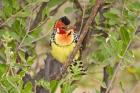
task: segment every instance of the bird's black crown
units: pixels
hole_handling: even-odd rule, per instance
[[[70,20],[65,16],[63,17],[60,18],[60,19],[65,25],[69,25],[70,24]]]

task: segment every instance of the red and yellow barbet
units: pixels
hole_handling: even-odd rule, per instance
[[[68,18],[67,17],[63,17],[58,20],[56,22],[53,29],[53,33],[52,33],[50,42],[51,48],[51,55],[57,60],[61,63],[64,64],[71,53],[76,45],[78,38],[77,34],[74,32],[76,32],[74,28],[70,27],[69,26],[70,22]],[[71,64],[71,68],[70,68],[73,73],[73,69],[76,67],[74,66],[76,66],[81,69],[77,70],[79,71],[84,71],[82,62],[80,61],[79,60],[80,55],[80,51],[78,51],[73,61],[75,62],[71,62],[74,64]],[[76,71],[76,70],[74,71],[75,73]]]
[[[77,36],[74,29],[72,28],[67,27],[69,26],[70,22],[66,17],[63,17],[61,18],[57,21],[56,22],[54,26],[54,27],[53,31],[54,30],[51,36],[51,49],[52,47],[51,52],[52,56],[56,59],[61,63],[63,64],[67,59],[70,54],[73,50],[73,49],[75,46],[77,42]],[[78,59],[80,55],[79,56],[79,52],[78,52],[75,58],[76,61]]]

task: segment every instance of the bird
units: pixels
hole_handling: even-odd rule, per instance
[[[51,54],[56,60],[62,64],[65,64],[67,60],[67,59],[75,47],[77,42],[78,42],[78,34],[76,34],[76,31],[74,27],[70,27],[69,24],[70,26],[70,20],[65,16],[60,18],[55,22],[51,36],[50,42],[51,50]],[[80,55],[81,50],[79,49],[76,55],[73,60],[73,61],[69,67],[69,71],[72,73],[74,73],[73,75],[75,74],[76,75],[78,71],[78,74],[85,73],[85,69],[84,68],[82,60],[81,62],[80,59],[81,55]]]
[[[71,23],[70,22],[68,18],[64,16],[65,17],[63,17],[56,21],[56,22],[53,29],[53,33],[52,33],[50,42],[51,48],[51,53],[53,57],[61,63],[64,64],[66,61],[68,57],[73,50],[78,40],[78,36],[75,32],[75,29],[74,28],[70,28],[67,26]],[[79,57],[80,59],[80,52],[79,50],[74,59],[77,60]]]

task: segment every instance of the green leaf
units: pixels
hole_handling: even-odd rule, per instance
[[[55,93],[55,89],[56,90],[59,83],[60,82],[56,80],[52,80],[54,81],[51,81],[50,85],[51,91],[51,93]]]
[[[48,22],[48,27],[50,30],[53,26],[55,22],[56,21],[52,20]]]
[[[118,56],[118,53],[119,55],[122,51],[123,41],[121,40],[116,39],[118,38],[117,34],[119,33],[112,32],[108,33],[110,34],[110,44],[109,51],[110,49],[110,54],[111,56],[115,55],[113,56]]]
[[[110,77],[111,78],[113,74],[114,70],[113,72],[113,67],[109,66],[107,66],[107,69],[106,69]]]
[[[96,90],[96,93],[100,93],[100,91],[98,90]]]
[[[6,60],[4,50],[4,48],[1,48],[0,53],[0,63],[4,63]]]
[[[136,76],[137,75],[140,81],[140,67],[139,66],[135,68],[136,72]]]
[[[133,27],[135,25],[129,25],[128,24],[127,29],[131,40],[133,38],[135,30],[137,29]]]
[[[104,14],[105,17],[111,19],[115,19],[120,17],[116,14],[111,12],[108,12]]]
[[[41,2],[45,1],[43,2],[47,1],[46,2],[49,0],[25,0],[26,2],[31,3],[35,3],[39,1],[43,1]]]
[[[124,85],[122,81],[121,80],[119,84],[122,91],[122,93],[124,93],[125,92]]]
[[[12,4],[12,0],[3,0],[4,8],[4,12],[6,17],[8,17],[12,15],[12,10],[11,6]]]
[[[27,60],[28,65],[32,65],[34,61],[35,57],[33,57],[29,56]]]
[[[17,79],[16,80],[15,76],[7,76],[3,78],[2,77],[2,82],[1,82],[6,88],[8,92],[9,93],[19,93],[19,89],[18,89],[16,81]]]
[[[41,28],[36,28],[30,35],[34,37],[34,38],[38,38],[40,36]]]
[[[37,81],[37,85],[40,86],[41,86],[45,89],[48,90],[50,90],[50,82],[47,81],[43,79],[40,79],[42,80]],[[52,91],[51,93],[53,93]]]
[[[75,10],[71,7],[66,7],[68,8],[65,8],[64,12],[67,14],[71,13]]]
[[[24,77],[26,73],[26,71],[21,71],[17,74],[21,77]],[[22,68],[21,66],[20,68]]]
[[[5,33],[6,31],[4,29],[0,29],[0,37],[2,37]]]
[[[105,38],[100,37],[102,38],[97,37],[99,38],[97,39],[100,45],[99,49],[93,53],[92,54],[92,58],[97,61],[102,62],[103,62],[108,58],[110,57],[111,50],[110,49],[112,48],[108,47],[108,46],[106,42],[104,41],[106,40],[102,40]]]
[[[110,13],[118,15],[120,15],[120,10],[117,8],[111,8]]]
[[[115,19],[110,19],[108,23],[110,24],[108,25],[113,25],[118,24],[118,19],[114,18]]]
[[[61,93],[72,93],[73,89],[72,90],[72,85],[68,84],[63,84],[63,86],[61,90]]]
[[[25,63],[26,62],[25,57],[25,53],[20,51],[18,53],[21,59],[21,61]]]
[[[29,36],[25,38],[24,43],[25,46],[33,46],[32,43],[32,41],[35,39],[33,37],[29,37]]]
[[[7,68],[6,64],[0,64],[0,78],[5,72],[6,74]]]
[[[124,65],[128,66],[126,65],[131,64],[135,61],[134,60],[135,57],[132,51],[130,50],[128,51],[127,51],[126,55],[124,57]]]
[[[20,36],[15,32],[14,31],[10,31],[9,33],[11,37],[12,35],[12,38],[16,40],[20,40]]]
[[[45,8],[44,10],[44,14],[47,16],[49,16],[49,10],[50,12],[49,8]]]
[[[19,10],[20,6],[19,5],[19,1],[17,0],[12,0],[13,6],[14,9]]]
[[[47,8],[51,8],[54,7],[54,6],[59,4],[65,0],[60,0],[62,1],[58,0],[50,0],[47,6],[49,7]]]
[[[128,5],[128,8],[133,11],[136,11],[140,9],[140,1],[136,1],[132,3],[131,1]]]
[[[120,33],[121,39],[122,39],[125,46],[127,46],[128,42],[129,44],[130,39],[128,31],[126,27],[122,26],[121,28],[120,26]]]
[[[17,16],[22,17],[26,17],[30,15],[30,11],[28,10],[24,11],[23,11]]]
[[[89,4],[95,4],[95,1],[97,0],[89,0]]]
[[[120,12],[118,11],[114,9],[114,10],[104,13],[104,15],[107,19],[109,22],[107,22],[111,25],[114,25],[119,23],[120,22],[118,13]]]
[[[24,88],[21,92],[22,93],[32,93],[32,83],[31,82],[27,82]]]
[[[20,21],[19,20],[15,20],[12,25],[11,27],[13,32],[14,32],[18,33],[20,30]]]
[[[94,52],[92,56],[93,59],[97,61],[100,61],[101,62],[105,60],[105,57],[102,51],[103,50],[98,50]]]

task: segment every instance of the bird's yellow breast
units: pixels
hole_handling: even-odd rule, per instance
[[[52,47],[51,52],[52,56],[56,59],[61,63],[64,63],[67,59],[69,55],[70,55],[73,50],[74,46],[75,48],[76,43],[71,43],[70,45],[66,46],[61,46],[57,45],[54,43],[51,44]],[[78,59],[79,57],[79,51],[75,57],[75,59]]]

